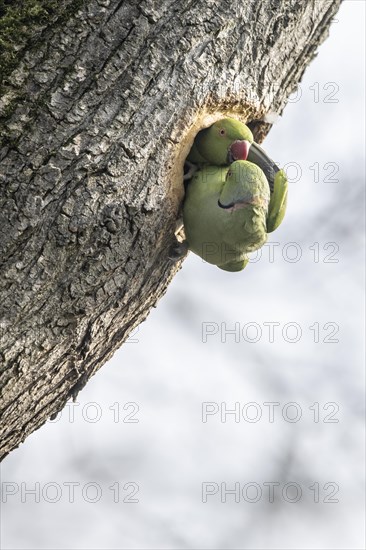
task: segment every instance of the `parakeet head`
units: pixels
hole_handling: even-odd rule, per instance
[[[251,162],[239,160],[232,163],[227,172],[225,182],[221,193],[218,202],[219,207],[225,209],[232,211],[244,208],[248,208],[259,207],[267,212],[270,199],[270,188],[266,177],[264,173],[258,166]]]
[[[218,121],[208,128],[200,133],[197,142],[197,147],[201,155],[210,163],[216,165],[221,165],[230,164],[237,160],[246,160],[248,155],[250,146],[254,140],[252,133],[248,127],[238,120],[230,118],[226,118]]]

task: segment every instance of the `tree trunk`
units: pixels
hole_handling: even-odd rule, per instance
[[[327,33],[341,0],[252,0],[247,2],[223,0],[93,0],[77,3],[64,0],[56,11],[34,26],[16,47],[2,87],[1,111],[0,228],[0,350],[2,398],[0,408],[2,415],[0,458],[8,453],[61,408],[113,354],[164,293],[181,263],[175,264],[168,257],[184,192],[182,180],[184,159],[198,130],[225,114],[250,122],[257,141],[261,141],[271,127],[263,117],[272,110],[280,114],[290,93],[296,89],[304,70]]]

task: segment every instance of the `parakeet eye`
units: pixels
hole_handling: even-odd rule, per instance
[[[221,128],[223,129],[220,129],[220,132],[219,132],[221,136],[224,136],[226,133],[225,129]]]
[[[231,177],[233,173],[230,169],[227,173],[227,176],[225,177]]]

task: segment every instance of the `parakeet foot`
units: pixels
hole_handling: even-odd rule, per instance
[[[187,241],[185,241],[179,242],[177,239],[176,241],[170,248],[168,256],[170,260],[176,262],[180,260],[185,257],[188,252],[188,245]]]
[[[196,165],[186,160],[184,166],[184,173],[183,180],[186,181],[192,179],[192,178],[197,170],[198,168]]]
[[[175,225],[175,235],[177,235],[182,229],[184,225],[183,222],[183,217],[181,216],[176,220]]]

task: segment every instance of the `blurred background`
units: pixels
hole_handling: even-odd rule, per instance
[[[190,254],[157,308],[83,390],[75,404],[70,403],[59,416],[35,433],[2,463],[1,546],[5,549],[364,549],[364,376],[363,372],[364,298],[364,1],[345,0],[329,36],[263,146],[287,172],[290,180],[289,206],[285,221],[242,273],[227,274]]]

